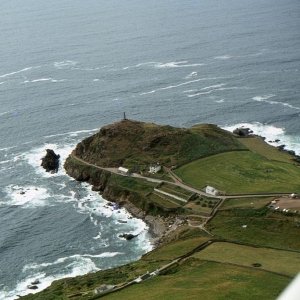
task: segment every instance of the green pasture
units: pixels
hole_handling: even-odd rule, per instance
[[[300,241],[299,237],[300,231],[300,216],[286,216],[279,213],[274,213],[265,208],[257,210],[253,209],[241,209],[236,209],[219,211],[216,215],[207,225],[207,229],[217,237],[238,241],[250,243],[256,245],[287,249],[300,250]],[[246,229],[243,225],[247,225]]]
[[[238,198],[226,199],[220,209],[224,209],[241,208],[254,208],[256,209],[261,208],[265,206],[271,202],[274,198],[275,197],[263,197],[259,198],[255,197],[253,198]]]
[[[212,186],[228,194],[266,193],[287,192],[300,192],[300,167],[293,164],[276,161],[271,161],[260,155],[249,151],[233,151],[210,156],[187,164],[174,171],[184,182],[197,188],[201,189],[208,185]]]
[[[193,300],[205,299],[208,300],[225,300],[229,299],[233,300],[262,299],[267,300],[276,298],[282,290],[286,287],[290,280],[289,278],[263,271],[220,263],[203,261],[192,257],[179,266],[175,267],[165,274],[148,280],[142,283],[133,285],[120,291],[103,297],[103,299],[116,300],[130,300],[134,299],[155,300],[159,299],[168,300]]]
[[[285,251],[266,248],[260,248],[234,244],[230,243],[221,242],[219,243],[214,243],[203,250],[193,255],[195,257],[204,260],[215,261],[225,263],[230,263],[243,266],[253,267],[253,264],[258,263],[262,266],[258,267],[265,270],[279,273],[290,276],[295,276],[300,270],[300,252]]]
[[[274,160],[291,163],[292,161],[292,156],[286,152],[282,151],[279,151],[277,148],[266,143],[262,138],[258,137],[250,137],[246,138],[239,138],[239,141],[245,146],[252,151],[252,152],[257,153],[267,158],[267,159]]]

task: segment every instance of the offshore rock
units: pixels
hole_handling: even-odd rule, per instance
[[[52,149],[46,149],[46,153],[47,152],[46,156],[42,158],[42,161],[41,166],[48,172],[56,173],[58,171],[59,165],[59,161],[60,155],[56,154],[55,153]]]
[[[129,234],[125,234],[127,233],[119,235],[119,237],[124,238],[127,240],[131,240],[137,236],[138,235]]]
[[[233,132],[234,134],[239,136],[246,137],[252,134],[254,132],[249,128],[239,127],[241,128],[236,128]]]

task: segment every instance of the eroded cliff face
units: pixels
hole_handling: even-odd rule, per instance
[[[156,238],[155,243],[159,243],[162,235],[167,229],[167,223],[165,217],[157,217],[158,214],[162,216],[166,214],[158,207],[149,206],[149,203],[144,195],[126,189],[118,185],[113,181],[111,172],[94,168],[87,165],[83,165],[73,159],[72,156],[69,156],[64,166],[68,175],[74,178],[76,181],[87,182],[91,184],[94,191],[98,191],[104,199],[117,203],[131,213],[135,217],[143,219],[149,226],[152,236]]]
[[[110,172],[103,170],[97,169],[87,165],[84,165],[77,161],[71,156],[69,156],[66,161],[64,166],[68,175],[74,178],[75,180],[83,182],[87,182],[91,184],[94,191],[99,191],[103,198],[109,201],[115,202],[129,210],[134,216],[141,218],[147,214],[154,215],[160,214],[165,215],[167,214],[160,208],[149,204],[145,195],[125,188],[118,185],[112,177],[113,176]]]

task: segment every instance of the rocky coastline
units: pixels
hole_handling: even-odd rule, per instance
[[[164,243],[165,238],[169,232],[177,228],[176,224],[181,223],[176,217],[172,215],[164,216],[158,214],[154,216],[137,205],[137,204],[141,203],[143,199],[137,199],[137,197],[142,198],[141,196],[120,187],[111,184],[110,179],[111,175],[109,172],[102,170],[92,170],[91,167],[78,164],[69,156],[64,165],[67,174],[80,182],[87,182],[92,185],[93,191],[97,191],[104,199],[126,209],[133,217],[141,219],[146,223],[149,228],[149,232],[151,236],[151,244],[155,248]]]

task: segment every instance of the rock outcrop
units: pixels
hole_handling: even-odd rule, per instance
[[[59,165],[59,161],[60,155],[56,154],[52,149],[46,149],[46,153],[47,152],[46,156],[42,158],[42,161],[41,166],[47,171],[45,172],[50,172],[54,173],[58,171]]]
[[[243,137],[246,137],[252,134],[254,132],[249,128],[239,127],[241,128],[235,128],[237,129],[233,130],[233,134]]]

